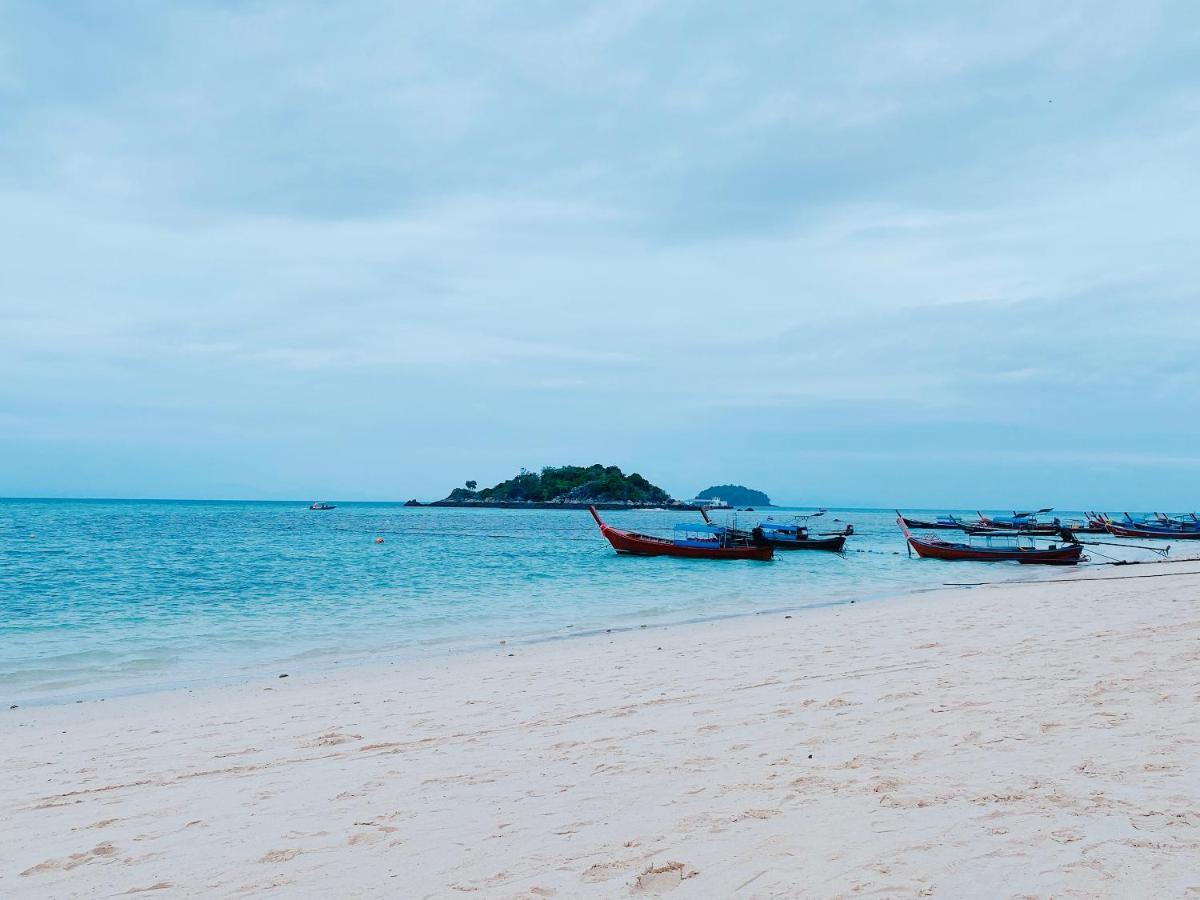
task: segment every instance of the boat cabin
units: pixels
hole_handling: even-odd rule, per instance
[[[677,546],[711,547],[724,546],[726,539],[726,529],[722,526],[705,523],[688,523],[675,525],[673,531],[673,541]]]
[[[983,534],[967,534],[967,544],[959,546],[979,547],[1000,550],[1028,550],[1047,549],[1039,547],[1033,535],[1017,533],[999,534],[991,533]],[[1050,542],[1048,549],[1052,550],[1057,548],[1058,542]],[[948,544],[955,545],[951,542],[942,542]]]
[[[759,526],[768,540],[806,540],[808,536],[808,528],[804,525],[797,523],[781,523],[766,521]]]

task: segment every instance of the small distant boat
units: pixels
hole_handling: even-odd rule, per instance
[[[1081,561],[1083,546],[1077,542],[1066,542],[1061,545],[1051,544],[1046,549],[1035,546],[1032,536],[1026,534],[986,535],[984,544],[953,542],[935,538],[917,538],[912,535],[901,516],[896,520],[910,547],[919,557],[955,561],[1015,561],[1022,564],[1075,565]]]
[[[749,541],[723,527],[708,524],[681,524],[675,526],[672,539],[664,538],[611,527],[603,522],[593,505],[589,510],[604,536],[618,554],[646,556],[668,556],[699,559],[751,560],[764,561],[772,559],[775,548],[764,542],[754,542],[753,535]]]
[[[311,503],[309,510],[316,511],[326,511],[335,509],[337,506],[326,502],[319,501]]]
[[[699,497],[684,501],[686,505],[711,509],[731,509],[732,507],[728,501],[716,496],[703,498]]]
[[[966,525],[963,521],[952,515],[946,515],[938,516],[936,520],[922,520],[904,517],[900,511],[896,510],[897,514],[908,528],[923,530],[963,530]]]

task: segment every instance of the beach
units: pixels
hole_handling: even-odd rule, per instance
[[[671,897],[1047,897],[1196,896],[1200,888],[1200,561],[1046,573],[1046,581],[948,588],[892,599],[669,626],[655,625],[544,643],[499,642],[489,649],[310,673],[269,672],[243,683],[3,710],[0,894],[8,897],[163,896]],[[947,583],[964,570],[945,566]]]

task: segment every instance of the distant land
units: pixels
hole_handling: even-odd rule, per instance
[[[695,509],[671,498],[666,491],[650,482],[638,473],[624,474],[619,467],[595,464],[587,467],[575,466],[544,467],[538,473],[523,469],[519,474],[492,487],[479,489],[473,480],[466,481],[464,487],[456,488],[444,499],[428,504],[409,501],[408,505],[459,506],[494,508],[581,508],[590,505],[606,508],[639,508],[670,507],[678,509]]]
[[[751,506],[758,507],[771,505],[769,496],[763,492],[748,488],[742,485],[724,484],[710,487],[696,494],[694,500],[707,500],[720,499],[733,506]]]

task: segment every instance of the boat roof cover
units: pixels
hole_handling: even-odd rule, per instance
[[[674,531],[682,531],[702,533],[719,534],[725,531],[725,527],[717,525],[700,523],[692,524],[685,524],[681,523],[674,526]]]
[[[760,527],[764,530],[792,531],[804,526],[793,523],[781,523],[763,522]]]

